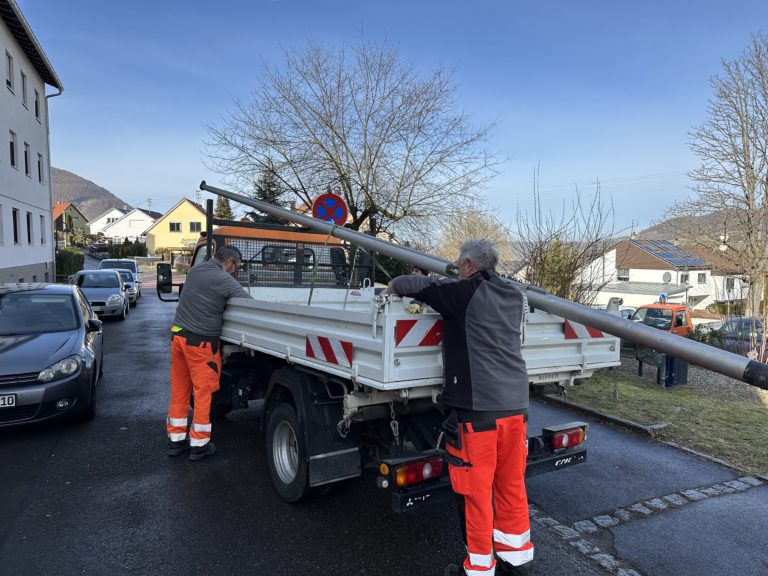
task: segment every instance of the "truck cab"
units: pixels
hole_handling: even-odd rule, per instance
[[[681,304],[658,303],[639,306],[632,316],[631,320],[671,333],[685,337],[693,332],[690,310],[686,306]]]

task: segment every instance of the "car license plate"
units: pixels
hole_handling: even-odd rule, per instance
[[[16,404],[16,395],[12,394],[10,395],[0,395],[0,408],[10,407],[14,407]]]

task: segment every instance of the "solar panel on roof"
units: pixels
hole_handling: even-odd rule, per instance
[[[695,256],[686,250],[666,240],[635,240],[633,242],[646,251],[655,256],[676,267],[691,267],[706,266],[705,260]]]

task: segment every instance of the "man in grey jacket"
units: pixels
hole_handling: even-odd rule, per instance
[[[409,275],[392,279],[387,291],[403,296],[410,296],[427,304],[442,315],[444,322],[443,350],[445,379],[442,401],[451,414],[445,425],[451,485],[457,496],[467,551],[462,567],[452,564],[445,568],[445,575],[493,576],[498,562],[504,573],[518,575],[527,574],[533,559],[534,546],[531,541],[527,499],[524,480],[527,451],[526,427],[528,403],[528,376],[521,352],[522,292],[500,278],[495,271],[499,256],[496,246],[488,240],[469,240],[462,245],[457,263],[459,281]]]
[[[219,378],[221,367],[220,337],[224,311],[229,297],[251,298],[235,278],[241,264],[241,255],[237,247],[223,246],[217,250],[214,258],[190,268],[179,301],[172,328],[171,359],[171,397],[166,425],[169,441],[168,456],[177,456],[190,449],[189,459],[195,461],[215,453],[215,445],[210,441],[211,435],[210,409],[212,394],[219,389]],[[188,416],[190,396],[193,391],[195,400],[192,422],[187,443]]]

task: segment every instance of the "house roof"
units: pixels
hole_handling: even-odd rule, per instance
[[[19,8],[14,0],[0,0],[0,16],[8,27],[21,48],[42,78],[45,83],[63,91],[63,86],[56,73]]]
[[[689,246],[687,250],[699,257],[705,260],[711,265],[713,273],[717,275],[734,275],[741,274],[745,271],[732,259],[727,257],[727,252],[725,253],[711,249]]]
[[[685,249],[665,240],[622,240],[613,246],[616,252],[616,268],[676,270],[684,270],[706,269],[710,266],[702,259],[695,256]]]
[[[706,267],[707,263],[703,259],[696,256],[684,248],[673,243],[667,240],[652,240],[636,239],[629,241],[630,245],[634,246],[661,260],[677,269],[686,268],[697,268]]]
[[[126,212],[124,212],[120,209],[116,207],[112,207],[100,214],[95,218],[94,217],[93,221],[96,221],[104,217],[111,212],[117,210],[121,215],[125,215]]]
[[[156,220],[162,217],[162,213],[159,212],[141,208],[137,208],[137,210],[139,210]]]
[[[181,205],[186,201],[200,211],[203,216],[207,215],[201,205],[183,196],[180,201],[176,203],[173,207],[158,217],[152,225],[144,232],[147,233],[155,227]]]
[[[616,293],[635,294],[658,296],[661,294],[665,294],[669,295],[683,293],[686,291],[686,284],[676,284],[645,282],[632,282],[620,281],[618,282],[612,282],[603,287],[601,291]]]
[[[128,219],[134,213],[139,212],[152,219],[153,221],[142,234],[145,234],[148,229],[153,226],[156,220],[154,216],[149,211],[138,208],[134,208],[125,214],[115,221],[109,224],[103,228],[102,232],[108,232],[110,229],[115,228],[124,220]]]
[[[58,202],[53,205],[52,210],[52,217],[54,221],[61,217],[62,213],[66,211],[66,209],[72,204],[68,202],[66,203]]]

